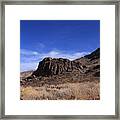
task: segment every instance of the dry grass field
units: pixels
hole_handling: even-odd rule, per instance
[[[21,86],[21,101],[22,99],[27,100],[44,100],[42,99],[47,100],[76,100],[74,99],[79,100],[99,100],[100,98],[99,94],[100,92],[100,85],[98,81],[94,81],[92,82],[86,81],[88,82],[74,83],[68,83],[56,85],[50,85],[46,84],[43,86],[39,87],[35,87],[29,86],[25,87]]]

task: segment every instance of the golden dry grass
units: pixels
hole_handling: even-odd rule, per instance
[[[39,87],[35,87],[29,86],[25,87],[21,86],[21,99],[24,100],[75,100],[73,99],[80,100],[99,100],[100,98],[100,85],[98,81],[97,82],[93,81],[92,82],[88,81],[87,82],[75,83],[67,83],[55,85],[44,84],[46,85]]]

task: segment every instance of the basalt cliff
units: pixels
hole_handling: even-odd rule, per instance
[[[71,61],[69,59],[59,58],[51,58],[49,57],[45,58],[41,61],[39,63],[38,67],[36,71],[34,71],[32,75],[37,77],[40,76],[45,76],[47,77],[55,75],[60,75],[68,73],[71,73],[75,71],[79,73],[80,74],[87,74],[89,73],[99,77],[100,75],[100,50],[99,48],[97,49],[93,52],[90,54],[78,59]]]

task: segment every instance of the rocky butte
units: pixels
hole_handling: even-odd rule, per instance
[[[88,75],[90,74],[94,76],[99,77],[100,75],[100,48],[98,48],[90,54],[75,60],[71,61],[69,59],[59,58],[53,58],[49,57],[45,58],[41,61],[39,63],[37,70],[33,72],[32,76],[38,77],[40,76],[47,77],[55,75],[60,75],[69,73],[74,74],[72,73],[76,72],[81,75]]]

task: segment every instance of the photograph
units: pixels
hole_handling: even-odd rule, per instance
[[[100,100],[100,20],[20,20],[20,100]]]
[[[1,83],[1,93],[0,97],[1,105],[1,118],[6,119],[47,119],[45,120],[54,119],[101,119],[108,120],[119,119],[119,107],[120,109],[119,100],[119,52],[119,15],[120,5],[118,1],[110,0],[95,1],[81,0],[74,1],[70,0],[60,1],[55,0],[53,1],[49,0],[43,1],[10,1],[2,1],[1,22],[2,26],[1,37]]]

